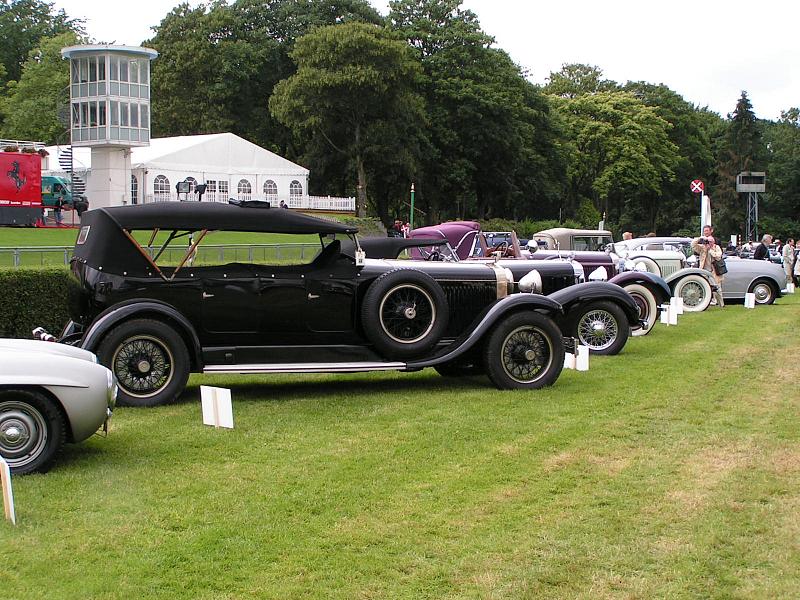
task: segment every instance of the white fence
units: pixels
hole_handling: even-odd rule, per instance
[[[258,195],[254,194],[246,195],[242,194],[232,195],[216,192],[206,192],[202,198],[202,202],[221,202],[226,203],[229,199],[267,201],[274,207],[279,206],[282,199],[291,209],[299,209],[320,210],[336,212],[355,212],[355,197],[309,196],[295,196],[283,197]],[[172,193],[150,194],[145,196],[145,203],[173,201],[197,201],[198,197],[196,193],[182,194]]]

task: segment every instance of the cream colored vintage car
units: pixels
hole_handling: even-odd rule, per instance
[[[697,312],[705,310],[712,300],[712,292],[716,287],[716,283],[710,273],[701,269],[687,265],[686,256],[677,250],[653,249],[638,245],[641,239],[651,240],[656,238],[646,238],[613,243],[611,232],[606,230],[590,230],[563,228],[554,228],[535,233],[528,244],[541,248],[556,249],[563,251],[605,251],[611,255],[619,271],[634,270],[650,272],[663,278],[670,288],[672,295],[683,299],[684,310],[688,312]]]
[[[0,339],[0,454],[15,475],[48,470],[64,442],[77,443],[86,439],[102,428],[105,432],[115,404],[117,385],[111,371],[98,363],[93,353],[67,345],[41,341],[16,339]]]

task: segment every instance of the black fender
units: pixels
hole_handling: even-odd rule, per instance
[[[557,321],[564,313],[562,306],[550,297],[528,293],[516,293],[497,301],[479,315],[468,329],[469,333],[462,336],[449,345],[432,356],[407,362],[407,370],[414,370],[433,366],[451,361],[471,350],[496,323],[511,313],[527,310],[537,311]]]
[[[669,302],[672,295],[672,290],[667,282],[661,277],[652,273],[636,271],[628,271],[617,275],[609,280],[609,283],[615,284],[621,287],[632,284],[639,284],[644,286],[654,294],[658,305]]]
[[[634,329],[639,329],[642,325],[639,319],[639,309],[632,297],[618,285],[608,282],[587,282],[564,288],[552,293],[548,297],[562,305],[565,315],[557,321],[564,332],[566,325],[566,315],[576,308],[593,301],[602,300],[613,302],[619,305],[628,319],[630,327]]]
[[[186,343],[195,370],[201,370],[203,366],[201,348],[198,336],[190,322],[174,307],[164,302],[151,299],[130,299],[108,307],[95,318],[83,336],[78,346],[89,351],[95,352],[105,334],[118,323],[133,317],[151,317],[172,322]]]

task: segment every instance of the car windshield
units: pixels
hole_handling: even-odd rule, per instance
[[[319,235],[299,234],[277,234],[257,232],[236,232],[214,231],[205,232],[169,231],[132,231],[132,237],[159,268],[176,267],[182,264],[198,267],[235,263],[244,263],[279,266],[299,265],[311,263],[323,249],[336,238],[336,234]]]
[[[578,251],[603,251],[607,245],[613,242],[612,238],[610,236],[600,235],[575,235],[572,239],[572,249]]]

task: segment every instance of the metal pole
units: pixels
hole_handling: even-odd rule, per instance
[[[415,193],[415,186],[412,181],[410,193],[411,207],[409,225],[411,230],[415,229],[414,228],[414,215]]]

